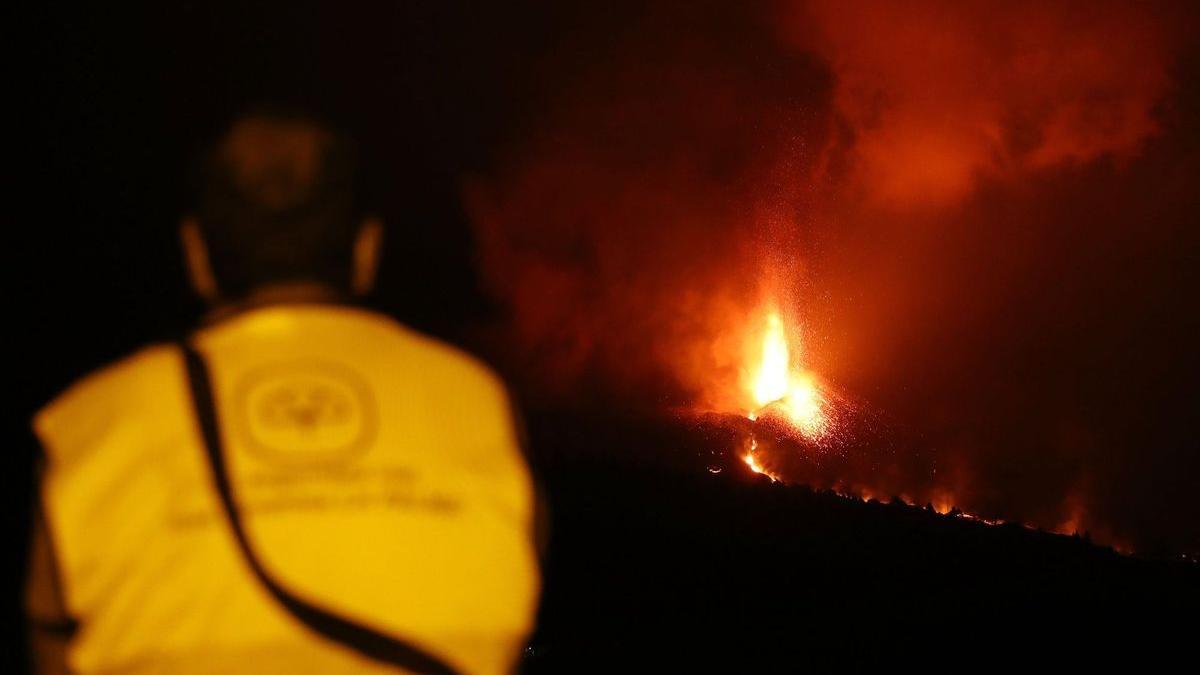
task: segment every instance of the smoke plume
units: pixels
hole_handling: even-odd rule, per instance
[[[646,11],[624,29],[593,38],[595,56],[547,68],[546,104],[496,157],[493,169],[468,180],[463,193],[476,233],[483,279],[505,311],[498,333],[505,362],[531,392],[576,402],[619,401],[647,409],[721,409],[745,365],[747,331],[767,303],[778,305],[798,329],[806,365],[910,429],[923,450],[907,454],[902,446],[843,467],[842,484],[880,483],[922,501],[947,492],[961,507],[1052,528],[1090,530],[1106,542],[1182,548],[1200,544],[1183,451],[1142,452],[1143,444],[1178,445],[1184,431],[1169,411],[1176,400],[1169,355],[1184,351],[1194,325],[1170,324],[1170,316],[1195,309],[1180,298],[1175,311],[1160,307],[1164,294],[1185,295],[1178,238],[1196,243],[1186,223],[1194,205],[1194,112],[1177,92],[1183,10],[1143,2],[813,2],[755,4],[685,3]]]
[[[909,3],[815,1],[795,8],[784,25],[793,45],[816,48],[836,74],[835,106],[853,134],[854,180],[873,197],[902,204],[963,198],[982,176],[1011,178],[1031,171],[1071,163],[1085,163],[1105,154],[1129,158],[1158,127],[1153,113],[1169,87],[1170,43],[1163,16],[1151,12],[1145,4],[1114,2],[997,2],[957,3],[931,0]]]

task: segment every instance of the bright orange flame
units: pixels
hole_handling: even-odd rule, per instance
[[[751,419],[757,419],[764,408],[775,407],[806,437],[814,439],[823,435],[827,428],[828,422],[825,410],[825,399],[813,375],[794,366],[783,322],[778,311],[773,310],[767,315],[766,328],[762,341],[761,356],[751,383],[751,392],[757,408],[746,415]]]
[[[940,493],[935,495],[931,502],[935,511],[940,514],[945,515],[951,512],[954,507],[952,496]]]
[[[790,355],[782,321],[777,312],[771,312],[767,318],[767,329],[763,339],[761,363],[753,383],[753,394],[759,409],[786,396],[789,388]]]
[[[824,412],[824,400],[811,374],[807,373],[803,373],[793,377],[788,397],[783,402],[784,408],[792,422],[808,437],[819,437],[825,429],[826,419]]]

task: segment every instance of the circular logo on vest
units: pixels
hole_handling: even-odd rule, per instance
[[[273,461],[295,463],[339,461],[356,455],[368,447],[375,431],[376,419],[374,401],[363,378],[351,369],[332,363],[312,361],[294,361],[274,364],[250,371],[241,380],[237,388],[237,409],[243,418],[241,426],[249,449],[264,458]]]

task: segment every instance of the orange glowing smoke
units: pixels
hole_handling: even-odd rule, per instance
[[[822,392],[814,375],[799,366],[793,358],[784,324],[779,311],[773,308],[767,315],[765,330],[762,337],[760,356],[751,371],[750,389],[756,407],[746,414],[752,421],[769,412],[777,412],[795,427],[809,441],[818,441],[826,435],[830,427],[826,396]]]
[[[1092,440],[1065,447],[1034,434],[1085,423],[1107,397],[1062,400],[1061,382],[1076,383],[1076,368],[1102,352],[1076,351],[1046,372],[1047,391],[1029,392],[1023,369],[1072,332],[1057,330],[1062,310],[1069,326],[1123,337],[1124,321],[1092,323],[1091,288],[1141,288],[1111,273],[1126,240],[1145,256],[1163,238],[1127,228],[1146,208],[1166,218],[1176,199],[1186,193],[1188,162],[1167,161],[1168,146],[1154,146],[1153,168],[1172,180],[1125,180],[1118,169],[1161,131],[1172,133],[1175,51],[1193,22],[1176,20],[1158,3],[1083,0],[1002,2],[781,0],[768,3],[657,3],[621,32],[593,34],[595,58],[537,64],[544,110],[517,125],[481,174],[464,180],[464,201],[478,245],[481,280],[499,307],[497,331],[484,341],[536,405],[594,407],[598,400],[644,410],[678,409],[723,415],[760,432],[753,464],[793,481],[880,497],[907,494],[942,511],[953,505],[1097,530],[1095,519],[1125,502],[1082,493],[1084,522],[1054,505],[1068,485],[1126,485],[1115,461],[1091,462]],[[868,384],[925,440],[880,439],[875,413],[812,372],[814,342],[798,332],[783,293],[777,311],[746,316],[765,290],[800,290],[800,278],[820,285],[805,306],[805,326],[829,325],[836,338],[821,348],[820,374]],[[1032,417],[1010,436],[991,427],[1019,408]],[[960,378],[977,369],[1000,378],[974,387]],[[936,366],[908,399],[905,382]],[[821,462],[806,463],[793,449],[822,450]],[[1043,276],[1064,280],[1052,293],[1041,292]],[[798,443],[776,443],[776,432],[792,430]],[[1030,321],[1013,321],[1012,306],[1028,310]],[[996,358],[992,345],[1017,341]],[[747,446],[727,448],[743,461]]]
[[[1166,10],[1151,3],[1093,0],[978,2],[858,0],[802,0],[784,4],[783,32],[798,46],[814,49],[826,59],[838,77],[833,99],[839,115],[855,130],[852,162],[855,174],[852,178],[867,195],[896,206],[947,202],[968,195],[980,177],[1016,176],[1107,155],[1120,158],[1135,155],[1145,140],[1159,131],[1155,109],[1172,84],[1169,77],[1173,38]]]

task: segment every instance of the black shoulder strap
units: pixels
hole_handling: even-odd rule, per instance
[[[453,675],[455,671],[436,657],[410,644],[364,625],[352,622],[295,596],[270,576],[250,545],[234,500],[222,449],[219,422],[207,366],[202,356],[188,342],[181,342],[193,401],[216,488],[241,552],[259,581],[282,606],[306,626],[329,639],[347,646],[372,659],[395,665],[413,672],[431,675]]]

